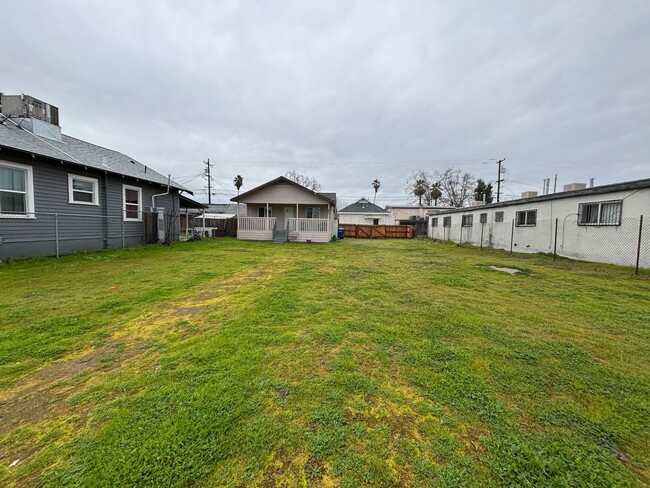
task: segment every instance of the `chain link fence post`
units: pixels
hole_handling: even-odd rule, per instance
[[[512,220],[511,229],[510,250],[510,255],[512,255],[513,249],[514,235],[515,221],[514,219]]]
[[[557,217],[555,220],[554,243],[553,258],[553,262],[555,262],[557,255],[557,246],[558,226],[559,220]]]
[[[639,273],[640,260],[641,250],[642,237],[643,225],[643,215],[640,216],[639,225],[639,229],[637,247],[635,274],[638,275]]]
[[[123,250],[126,246],[125,245],[125,234],[124,221],[123,217],[120,221],[121,227],[121,240]]]

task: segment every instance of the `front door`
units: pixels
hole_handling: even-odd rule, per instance
[[[294,208],[292,207],[284,207],[283,215],[284,215],[283,229],[286,229],[288,225],[289,219],[294,218]]]

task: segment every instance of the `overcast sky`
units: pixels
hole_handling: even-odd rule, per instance
[[[406,203],[405,180],[414,170],[440,170],[452,165],[490,181],[497,177],[496,158],[506,157],[505,199],[528,190],[541,190],[542,180],[558,174],[558,185],[595,179],[597,185],[650,177],[650,0],[439,1],[169,1],[2,1],[3,39],[0,45],[0,92],[29,94],[59,107],[63,133],[125,153],[188,186],[205,202],[202,160],[210,158],[217,184],[215,200],[225,202],[234,194],[233,177],[241,173],[246,191],[291,169],[319,179],[324,191],[335,191],[345,204],[373,194],[371,180],[383,182],[376,201],[381,205]]]

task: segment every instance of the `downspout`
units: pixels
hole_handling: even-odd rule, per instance
[[[158,232],[158,241],[165,241],[166,235],[165,237],[164,219],[163,208],[157,210]],[[156,208],[155,201],[157,197],[168,195],[170,192],[170,184],[171,176],[169,173],[168,178],[167,190],[165,193],[157,194],[153,195],[151,200],[152,202],[152,209]]]
[[[158,197],[168,195],[170,192],[170,182],[171,176],[169,173],[168,177],[167,190],[165,193],[156,194],[152,196],[152,208],[154,208],[156,207],[155,203],[155,199]]]

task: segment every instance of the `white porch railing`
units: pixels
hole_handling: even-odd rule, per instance
[[[288,227],[289,232],[323,233],[328,234],[330,231],[330,220],[326,219],[300,218],[291,218]]]
[[[238,231],[267,232],[272,232],[275,226],[276,218],[274,217],[239,217],[238,226]]]

